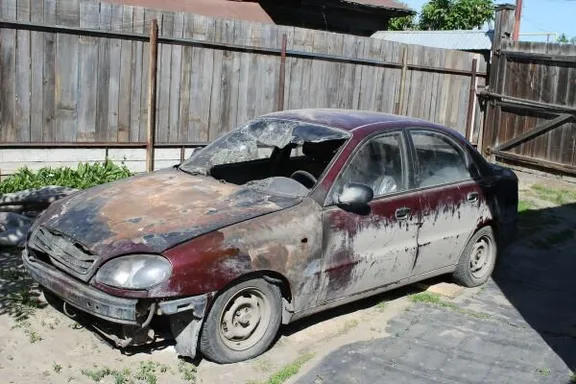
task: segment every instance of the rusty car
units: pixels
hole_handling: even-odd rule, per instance
[[[81,191],[51,204],[31,228],[23,253],[24,265],[54,305],[61,305],[66,315],[86,317],[97,333],[122,348],[152,343],[159,337],[170,341],[179,355],[205,358],[222,364],[254,358],[272,346],[281,326],[318,312],[434,276],[449,275],[467,288],[484,284],[492,273],[499,253],[514,237],[517,223],[518,179],[510,169],[487,162],[463,136],[451,129],[427,121],[383,113],[329,109],[280,111],[257,117],[209,143],[178,165]]]

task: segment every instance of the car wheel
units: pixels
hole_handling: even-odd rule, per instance
[[[489,278],[494,270],[497,253],[497,244],[492,227],[484,227],[474,234],[466,246],[453,275],[457,282],[467,287],[475,287],[484,284]]]
[[[229,288],[216,299],[205,320],[200,339],[200,349],[203,355],[210,360],[220,363],[233,363],[253,358],[267,350],[274,340],[278,331],[281,321],[282,307],[282,300],[279,287],[262,279],[253,279],[238,284]]]

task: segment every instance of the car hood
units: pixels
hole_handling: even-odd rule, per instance
[[[137,176],[85,190],[53,203],[35,223],[32,232],[41,225],[52,233],[66,237],[104,259],[128,253],[158,253],[203,234],[246,220],[293,206],[300,202],[301,198],[272,196],[261,191],[219,181],[209,177],[193,176],[176,169],[170,169]]]

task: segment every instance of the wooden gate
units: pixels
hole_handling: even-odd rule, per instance
[[[501,19],[502,25],[496,35],[504,38],[494,44],[489,88],[481,93],[487,103],[487,119],[481,146],[485,154],[497,160],[509,161],[525,166],[529,166],[558,171],[569,174],[576,174],[576,45],[511,41],[507,38],[510,25]]]

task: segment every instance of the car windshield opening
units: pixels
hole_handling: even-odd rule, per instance
[[[260,118],[251,121],[217,139],[206,147],[196,151],[184,162],[180,165],[179,169],[190,174],[210,176],[222,181],[285,195],[306,195],[315,185],[337,152],[350,136],[348,132],[325,126],[304,122],[274,118]]]

